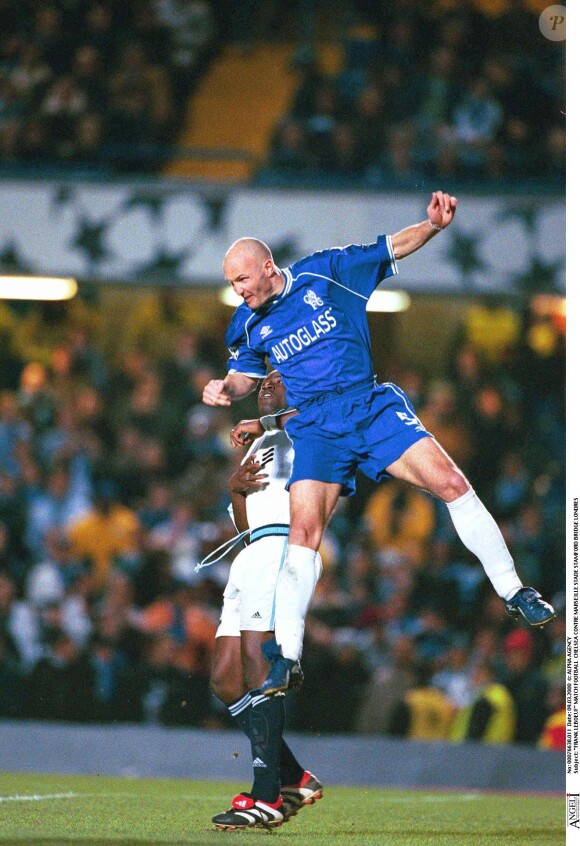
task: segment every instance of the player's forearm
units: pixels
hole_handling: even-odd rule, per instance
[[[259,380],[242,373],[229,373],[224,380],[224,390],[233,402],[243,399],[254,391]]]
[[[391,241],[395,257],[398,260],[402,259],[418,250],[431,240],[441,229],[433,225],[429,219],[420,223],[406,228],[398,232],[391,236]]]
[[[247,518],[246,497],[241,493],[234,491],[230,488],[229,492],[231,500],[233,513],[233,521],[239,533],[249,530],[249,526]]]

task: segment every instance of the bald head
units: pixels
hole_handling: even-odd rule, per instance
[[[257,238],[244,237],[237,240],[230,246],[225,255],[223,264],[225,269],[226,263],[231,260],[235,260],[241,257],[246,257],[258,262],[269,260],[274,260],[271,251],[267,244]]]
[[[242,297],[248,306],[253,310],[258,308],[281,291],[284,285],[284,278],[281,272],[274,263],[270,248],[257,238],[239,238],[230,246],[225,255],[223,263],[223,272],[226,279],[232,286],[237,295]]]

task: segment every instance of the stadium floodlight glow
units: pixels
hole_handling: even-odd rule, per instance
[[[409,296],[405,291],[376,290],[372,294],[367,305],[367,311],[388,313],[401,312],[408,309],[411,301]]]
[[[236,295],[232,287],[228,286],[223,288],[220,294],[220,301],[224,304],[233,308],[237,308],[243,301],[243,298]]]
[[[0,299],[17,300],[56,301],[68,300],[74,297],[78,290],[78,285],[75,279],[69,278],[32,276],[0,275]]]

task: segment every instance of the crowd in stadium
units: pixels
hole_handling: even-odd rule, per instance
[[[537,14],[522,2],[506,4],[503,14],[486,14],[484,3],[435,4],[417,0],[379,4],[361,1],[341,4],[343,61],[335,74],[320,70],[315,52],[306,45],[294,57],[299,81],[294,101],[274,132],[269,160],[256,177],[261,180],[322,178],[354,180],[375,187],[389,180],[413,182],[427,174],[471,180],[539,178],[563,182],[566,140],[563,127],[564,53],[546,38],[538,42]],[[105,173],[155,170],[168,158],[170,145],[178,142],[184,105],[212,57],[233,40],[249,52],[257,33],[276,43],[284,34],[283,4],[230,3],[205,0],[155,0],[121,3],[115,0],[37,3],[2,0],[0,46],[0,166],[49,165]],[[309,4],[289,5],[295,21]]]
[[[126,315],[123,349],[108,355],[100,333],[98,309],[84,300],[30,307],[20,313],[0,304],[0,716],[102,722],[144,722],[211,727],[231,726],[229,715],[209,692],[209,668],[229,559],[198,571],[195,564],[235,532],[228,515],[228,479],[241,456],[229,447],[228,434],[234,420],[255,415],[254,396],[228,410],[200,404],[202,386],[224,368],[219,332],[195,330],[170,292]],[[539,744],[559,749],[563,738],[563,687],[565,652],[563,536],[564,436],[564,328],[544,315],[490,303],[470,307],[444,367],[435,375],[394,359],[388,375],[406,390],[427,428],[462,466],[498,520],[524,584],[533,584],[560,610],[557,619],[542,631],[513,624],[477,562],[458,542],[446,510],[438,501],[392,480],[376,486],[360,477],[357,496],[341,501],[320,548],[325,568],[309,613],[303,659],[306,680],[300,694],[290,699],[289,726],[313,732],[350,731],[422,738]]]
[[[346,32],[344,66],[335,74],[322,73],[313,54],[299,59],[300,84],[291,107],[280,123],[273,142],[270,164],[275,173],[309,176],[322,174],[379,185],[386,179],[410,182],[435,174],[447,178],[498,180],[530,178],[562,179],[565,165],[565,133],[562,122],[564,54],[548,41],[537,45],[537,15],[523,3],[507,4],[505,13],[491,17],[472,3],[451,4],[444,12],[435,4],[410,3],[380,11],[370,3],[366,20]]]
[[[117,2],[113,0],[81,0],[69,3],[55,2],[45,3],[4,1],[0,5],[2,28],[0,36],[0,164],[43,165],[58,164],[94,172],[146,170],[156,167],[164,155],[151,153],[151,148],[174,143],[187,99],[214,48],[217,31],[212,5],[204,0],[184,3],[179,0],[155,0],[151,2]]]

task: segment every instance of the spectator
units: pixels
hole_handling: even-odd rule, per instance
[[[291,117],[287,117],[279,124],[272,139],[269,161],[270,166],[279,172],[291,175],[296,172],[308,170],[313,163],[307,147],[306,134],[301,123]]]
[[[482,76],[475,76],[470,82],[464,95],[459,101],[453,113],[450,130],[452,142],[455,146],[459,165],[463,172],[470,175],[484,175],[489,172],[489,161],[490,151],[497,137],[502,117],[501,107],[493,97],[486,79]]]
[[[29,681],[30,716],[37,719],[76,722],[88,722],[95,719],[97,712],[94,689],[94,672],[86,655],[78,649],[73,640],[63,632],[57,630],[50,634],[48,655],[39,660],[32,671]]]
[[[566,726],[567,722],[566,707],[566,696],[565,685],[560,682],[552,684],[547,695],[547,707],[549,714],[542,729],[538,744],[538,748],[562,752],[566,751]]]
[[[474,666],[471,673],[471,682],[473,686],[472,701],[458,712],[451,730],[451,739],[455,741],[470,740],[490,744],[501,744],[514,742],[516,726],[516,710],[514,701],[506,686],[499,683],[494,669],[489,663],[481,663]]]
[[[528,630],[515,629],[503,641],[503,659],[504,663],[503,682],[513,698],[516,712],[516,725],[514,740],[519,743],[536,744],[539,738],[547,716],[546,697],[549,685],[535,665],[533,636]]]
[[[403,558],[415,566],[420,566],[425,560],[427,541],[434,527],[435,516],[432,501],[421,492],[412,490],[395,480],[386,485],[380,485],[367,503],[364,517],[369,529],[371,539],[383,558],[391,560]]]
[[[26,601],[18,599],[16,595],[16,586],[13,580],[6,574],[0,571],[0,634],[3,640],[5,654],[21,668],[27,671],[39,658],[41,654],[40,633],[39,625],[30,605]]]
[[[104,590],[108,578],[117,560],[124,557],[130,558],[136,555],[138,550],[139,525],[136,514],[130,509],[120,504],[115,498],[114,486],[109,482],[105,480],[96,483],[92,507],[86,514],[71,522],[67,529],[67,535],[70,541],[72,554],[79,558],[87,560],[90,567],[94,590],[98,592]]]
[[[394,642],[390,659],[376,669],[375,673],[366,687],[355,725],[355,732],[366,734],[385,734],[391,726],[395,708],[405,697],[415,680],[415,667],[417,660],[412,639],[401,637]]]
[[[194,590],[187,583],[174,579],[167,592],[154,600],[151,604],[135,614],[133,618],[134,625],[141,631],[149,633],[170,632],[173,640],[173,663],[185,672],[196,672],[209,680],[210,662],[217,623],[214,615],[205,607],[198,589]]]
[[[6,647],[6,636],[0,628],[0,719],[15,719],[23,717],[26,712],[26,703],[24,678],[14,657],[10,655]]]
[[[429,685],[430,674],[422,668],[415,675],[415,682],[404,695],[395,708],[392,715],[389,731],[392,736],[403,737],[415,740],[426,740],[431,741],[448,739],[454,712],[453,706],[441,691]]]
[[[209,710],[209,677],[200,677],[184,671],[176,662],[176,644],[169,633],[160,632],[152,635],[145,650],[145,658],[136,663],[129,664],[119,675],[113,703],[113,712],[117,722],[149,722],[172,726],[180,725],[201,726]]]
[[[84,485],[79,486],[75,485],[68,466],[63,463],[56,463],[53,468],[48,470],[43,487],[40,491],[30,491],[27,515],[27,527],[25,537],[27,548],[32,555],[38,558],[45,554],[45,535],[52,527],[64,531],[88,512],[90,507],[90,501]]]

